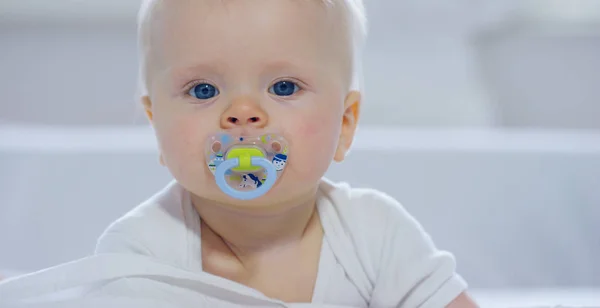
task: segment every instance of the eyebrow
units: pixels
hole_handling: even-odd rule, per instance
[[[183,87],[193,79],[198,77],[199,72],[202,72],[202,75],[219,76],[223,74],[224,70],[224,65],[217,63],[202,63],[186,66],[174,66],[165,68],[163,72],[164,76],[172,81],[172,85],[175,87]]]
[[[224,65],[217,63],[210,64],[206,63],[200,63],[202,64],[197,64],[189,66],[169,67],[165,69],[165,70],[170,77],[177,78],[186,76],[190,77],[200,71],[205,72],[212,74],[222,74],[224,70]]]
[[[217,78],[216,83],[221,75],[222,77],[227,69],[231,69],[226,62],[213,61],[209,63],[200,63],[184,66],[174,66],[165,68],[163,72],[164,76],[169,79],[174,87],[183,87],[193,80],[199,77],[212,77]],[[257,72],[259,75],[273,73],[282,73],[299,74],[301,78],[306,78],[312,74],[318,74],[319,68],[309,63],[304,65],[299,65],[290,60],[278,59],[264,63],[259,63],[261,69]]]
[[[296,71],[300,71],[313,70],[316,68],[314,66],[310,64],[306,65],[302,65],[302,66],[297,64],[292,61],[286,60],[275,60],[264,65],[263,72],[282,70],[287,69],[291,69]]]

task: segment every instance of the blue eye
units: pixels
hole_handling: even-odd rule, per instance
[[[212,85],[206,83],[202,83],[195,86],[189,91],[189,95],[190,95],[198,99],[203,100],[209,99],[218,95],[219,93],[218,89]]]
[[[269,92],[276,95],[281,96],[289,96],[295,94],[298,90],[299,92],[300,88],[296,83],[289,81],[279,81],[269,88]]]

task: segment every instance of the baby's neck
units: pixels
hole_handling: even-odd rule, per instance
[[[284,204],[271,206],[267,209],[261,210],[251,209],[253,210],[235,209],[196,197],[192,197],[194,205],[202,220],[203,229],[213,233],[223,241],[237,257],[248,256],[300,242],[308,230],[318,224],[318,215],[316,209],[316,197],[314,193],[312,195],[293,202],[288,202]]]

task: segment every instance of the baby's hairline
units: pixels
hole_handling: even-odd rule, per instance
[[[344,21],[346,25],[350,47],[349,53],[351,58],[350,81],[349,90],[361,90],[362,86],[362,54],[367,32],[366,18],[363,0],[302,0],[305,1],[318,1],[328,8],[335,7],[339,7],[343,9]],[[149,29],[151,17],[156,7],[162,0],[142,0],[138,16],[138,66],[139,64],[137,93],[138,97],[149,95],[148,68],[151,62],[148,56],[151,45],[150,39],[151,37]]]

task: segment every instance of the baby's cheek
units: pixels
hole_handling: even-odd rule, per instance
[[[314,136],[318,134],[319,131],[321,131],[324,125],[318,121],[307,121],[309,122],[301,123],[297,130],[297,134],[305,138],[309,138]]]
[[[334,122],[331,117],[321,116],[310,116],[304,117],[295,121],[296,125],[294,125],[294,135],[305,138],[324,137],[329,137],[338,133],[339,124]]]
[[[163,151],[171,153],[174,152],[181,152],[182,148],[185,148],[190,142],[190,136],[189,130],[186,125],[182,122],[176,123],[177,122],[172,122],[167,125],[156,126],[156,131],[159,136],[161,143],[163,147]]]
[[[290,133],[290,137],[293,138],[293,150],[290,154],[290,167],[299,181],[318,181],[326,170],[331,162],[337,144],[339,133],[337,126],[330,120],[318,115],[317,117],[305,118],[295,123],[294,128]]]
[[[167,167],[175,179],[188,190],[198,195],[205,194],[210,189],[206,187],[211,181],[211,176],[206,164],[204,151],[205,149],[205,130],[198,126],[199,121],[188,121],[182,119],[179,121],[174,121],[164,126],[156,128],[159,139],[162,154]]]
[[[182,168],[196,164],[201,158],[203,146],[199,130],[193,122],[182,119],[178,121],[171,121],[165,125],[157,125],[156,130],[160,144],[162,153],[166,161],[171,167]]]

